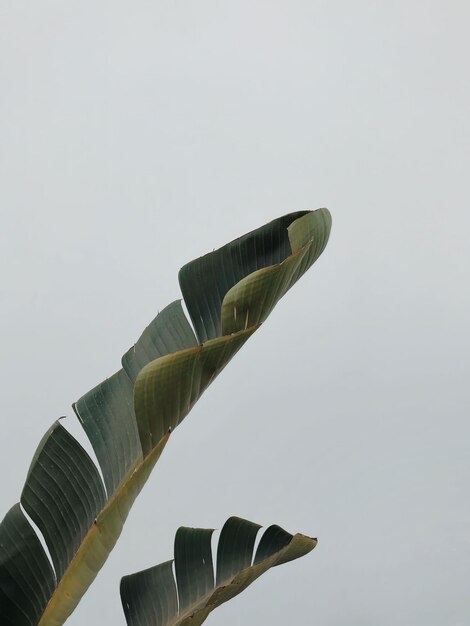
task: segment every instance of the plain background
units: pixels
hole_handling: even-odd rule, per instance
[[[204,396],[174,436],[134,508],[115,550],[68,625],[125,624],[118,595],[119,576],[171,558],[174,532],[180,524],[219,528],[231,513],[319,537],[319,545],[310,556],[272,571],[208,619],[223,626],[307,624],[334,626],[466,626],[470,625],[469,384],[469,136],[470,84],[468,78],[470,6],[467,1],[211,1],[0,0],[1,271],[1,516],[18,500],[31,457],[43,433],[58,416],[67,414],[72,432],[79,432],[69,405],[119,367],[120,358],[160,308],[179,296],[177,272],[182,264],[278,216],[294,210],[329,206],[334,222],[330,244],[317,264],[295,287]]]

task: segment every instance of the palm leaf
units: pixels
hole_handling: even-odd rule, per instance
[[[197,335],[184,315],[180,300],[170,304],[151,322],[137,342],[122,358],[122,369],[81,397],[73,407],[94,449],[103,477],[81,445],[57,421],[47,432],[34,455],[21,497],[21,507],[14,505],[0,526],[0,613],[3,623],[18,626],[61,626],[74,609],[115,545],[131,507],[166,445],[171,431],[182,421],[199,397],[244,343],[266,318],[277,301],[322,253],[329,235],[332,220],[326,208],[311,212],[293,213],[276,220],[183,267],[179,276],[182,292]],[[43,535],[51,556],[53,568],[48,570],[48,560],[22,509],[31,517]],[[22,602],[26,594],[30,603]]]
[[[213,530],[180,527],[175,535],[174,560],[125,577],[121,581],[121,599],[128,626],[200,626],[215,608],[239,594],[255,580],[270,568],[300,557],[314,549],[318,540],[300,534],[292,535],[276,525],[269,527],[262,536],[253,560],[254,545],[260,526],[252,522],[236,517],[230,517],[224,525],[218,542],[216,576],[214,574],[211,544]],[[175,566],[176,580],[172,570]]]

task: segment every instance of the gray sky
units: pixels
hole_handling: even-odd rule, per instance
[[[319,545],[309,557],[269,572],[241,596],[215,612],[208,622],[225,626],[307,624],[330,626],[464,626],[470,625],[469,393],[468,273],[470,88],[468,78],[470,8],[467,1],[208,1],[0,0],[1,343],[2,513],[18,500],[30,460],[44,431],[58,415],[72,415],[71,402],[119,368],[120,358],[155,314],[178,295],[177,272],[182,264],[280,215],[297,209],[329,207],[333,215],[333,234],[323,257],[286,297],[201,400],[175,434],[133,510],[117,548],[70,620],[69,625],[125,624],[117,589],[120,576],[171,558],[174,532],[180,524],[219,528],[231,513],[319,537]],[[72,416],[69,429],[79,432]]]

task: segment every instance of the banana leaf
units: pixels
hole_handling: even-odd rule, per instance
[[[293,213],[279,218],[184,266],[179,273],[180,286],[192,323],[187,320],[180,301],[175,301],[162,310],[123,357],[121,369],[81,397],[72,406],[93,447],[103,476],[84,449],[59,422],[55,422],[42,439],[32,460],[20,500],[6,515],[0,526],[0,622],[9,626],[61,626],[72,612],[103,565],[119,537],[130,509],[162,452],[174,428],[179,425],[205,390],[247,340],[265,320],[278,300],[319,257],[327,243],[332,220],[327,209]],[[28,515],[42,533],[51,557],[51,564],[29,521]]]
[[[215,608],[239,594],[270,568],[301,557],[315,548],[317,540],[300,534],[292,535],[276,525],[270,526],[262,536],[253,559],[254,544],[261,526],[238,517],[230,517],[221,532],[218,544],[215,575],[213,564],[211,542],[213,530],[182,527],[176,532],[174,550],[174,561],[168,561],[156,566],[122,578],[120,587],[121,599],[128,626],[200,626]],[[175,565],[176,581],[172,570]]]

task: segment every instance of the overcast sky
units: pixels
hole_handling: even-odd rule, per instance
[[[273,570],[207,620],[215,626],[315,624],[323,626],[466,626],[470,625],[469,383],[469,156],[470,149],[469,6],[468,0],[323,1],[123,0],[0,0],[1,396],[1,517],[19,498],[29,462],[44,431],[64,413],[73,433],[80,433],[69,405],[120,366],[120,358],[159,309],[180,296],[176,275],[182,264],[284,213],[327,205],[334,217],[331,240],[321,259],[282,301],[261,330],[244,347],[177,430],[133,510],[115,551],[67,624],[74,626],[125,625],[117,588],[121,576],[171,558],[174,533],[179,525],[218,527],[232,514],[319,537],[318,547],[306,558]]]

